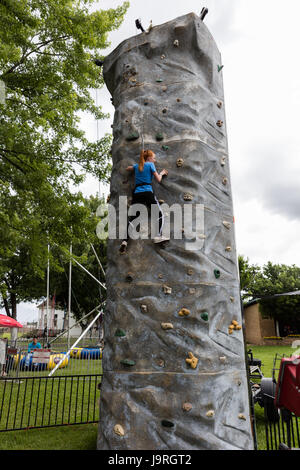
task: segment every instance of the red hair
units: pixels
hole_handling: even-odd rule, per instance
[[[144,165],[148,158],[154,156],[154,152],[150,150],[142,150],[140,154],[140,158],[138,168],[140,172],[142,172],[144,168]]]

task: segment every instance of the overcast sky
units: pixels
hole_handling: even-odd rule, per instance
[[[238,253],[249,257],[250,262],[261,265],[268,262],[300,265],[300,198],[299,185],[300,163],[299,155],[300,145],[299,119],[300,101],[300,88],[299,84],[300,70],[299,50],[300,40],[300,0],[288,0],[284,2],[277,0],[207,0],[203,3],[193,0],[153,0],[149,1],[131,0],[129,9],[121,28],[109,35],[111,46],[101,53],[107,55],[124,40],[136,34],[135,19],[140,18],[146,30],[151,20],[154,26],[191,12],[199,13],[204,5],[210,10],[205,21],[217,44],[222,56],[224,67],[223,72],[231,181],[236,222],[236,240]],[[104,111],[111,113],[111,119],[98,122],[98,133],[99,137],[111,131],[114,110],[110,101],[110,93],[104,88],[93,95]],[[97,134],[97,122],[85,115],[80,122],[90,139],[95,141]],[[80,188],[86,195],[95,194],[99,189],[99,183],[89,177]],[[123,2],[116,0],[103,0],[96,5],[102,9],[114,8]],[[22,317],[31,319],[33,314],[32,307],[18,308]]]

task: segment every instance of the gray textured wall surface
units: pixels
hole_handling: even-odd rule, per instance
[[[121,43],[104,61],[104,79],[113,98],[115,113],[113,129],[114,137],[112,152],[113,164],[110,202],[117,207],[119,195],[131,196],[133,179],[124,169],[137,161],[142,144],[156,153],[158,171],[165,167],[170,172],[160,185],[153,183],[156,196],[169,204],[186,204],[185,193],[193,197],[189,204],[204,204],[205,237],[203,248],[197,251],[186,251],[185,240],[172,240],[164,245],[154,245],[151,240],[130,240],[127,255],[119,255],[119,240],[108,240],[107,299],[105,319],[105,348],[103,354],[103,378],[101,394],[98,449],[170,449],[174,450],[211,449],[253,449],[249,411],[247,377],[245,367],[243,331],[228,329],[234,320],[241,326],[241,315],[226,131],[221,63],[221,58],[211,34],[197,15],[192,13],[153,28],[149,34],[142,33]],[[198,361],[195,370],[186,361],[190,352]],[[191,311],[188,316],[179,316],[182,307]],[[172,323],[173,329],[163,329],[162,323]],[[156,133],[163,133],[163,141],[157,142]],[[126,336],[115,336],[118,329],[122,329]],[[131,366],[122,364],[123,359],[133,361]],[[126,280],[128,272],[133,273],[131,283]],[[166,294],[163,286],[171,287],[171,292]],[[183,159],[183,166],[177,166],[178,158]],[[136,133],[136,140],[126,140]],[[221,275],[216,277],[215,270]]]

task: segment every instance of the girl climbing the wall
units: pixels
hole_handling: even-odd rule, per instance
[[[159,209],[159,236],[154,238],[154,243],[161,243],[169,240],[169,238],[162,236],[163,214],[159,206],[159,204],[154,194],[152,186],[153,175],[159,184],[162,180],[163,176],[167,176],[168,172],[165,168],[158,175],[158,173],[155,167],[156,160],[156,156],[154,152],[150,150],[141,150],[139,163],[126,168],[127,171],[134,172],[135,178],[135,186],[133,192],[132,205],[137,204],[145,205],[149,209],[151,209],[151,205],[157,205]],[[128,232],[129,226],[135,218],[137,216],[132,216],[128,218],[127,234],[127,238],[122,241],[120,248],[120,251],[123,255],[126,251],[128,242]]]

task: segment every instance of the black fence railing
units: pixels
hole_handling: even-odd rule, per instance
[[[265,429],[267,450],[277,450],[300,449],[300,418],[295,416],[295,415],[287,410],[281,410],[277,417],[274,417],[271,421],[268,417],[267,412],[265,407],[264,419],[265,417]]]
[[[103,374],[90,374],[88,375],[76,375],[24,377],[17,377],[1,378],[0,383],[0,432],[25,429],[99,422],[99,401],[100,395],[99,386]]]

